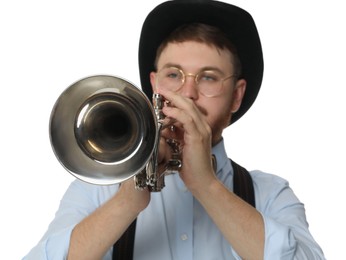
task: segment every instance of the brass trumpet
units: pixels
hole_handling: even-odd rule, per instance
[[[176,141],[171,139],[167,140],[172,149],[172,159],[167,163],[164,173],[159,173],[157,160],[161,131],[168,126],[163,123],[165,117],[161,111],[165,101],[161,95],[153,94],[153,106],[142,91],[125,79],[113,76],[98,75],[81,79],[70,86],[59,96],[51,112],[49,129],[52,148],[57,158],[67,171],[80,180],[97,185],[106,185],[120,183],[134,176],[137,189],[147,188],[151,191],[161,191],[164,186],[164,176],[167,172],[178,171],[182,167],[179,145]]]

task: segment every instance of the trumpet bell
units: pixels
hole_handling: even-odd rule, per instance
[[[142,91],[128,81],[117,77],[100,75],[82,79],[71,85],[60,95],[53,108],[50,119],[50,139],[53,150],[60,163],[74,176],[80,180],[94,184],[103,185],[119,183],[137,174],[144,169],[152,154],[158,133],[155,113],[149,100]]]

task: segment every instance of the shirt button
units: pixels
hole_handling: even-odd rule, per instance
[[[188,238],[187,234],[183,234],[180,236],[181,240],[186,241]]]

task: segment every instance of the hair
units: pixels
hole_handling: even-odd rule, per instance
[[[219,28],[210,25],[199,23],[192,23],[183,25],[175,29],[159,46],[156,53],[155,66],[157,68],[157,63],[162,51],[166,48],[169,43],[180,43],[188,41],[194,41],[207,44],[209,46],[214,46],[220,50],[229,50],[231,54],[231,62],[234,68],[234,73],[237,77],[241,76],[242,68],[240,60],[235,46]]]

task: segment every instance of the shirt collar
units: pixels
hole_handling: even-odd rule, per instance
[[[212,153],[213,153],[215,157],[217,162],[217,166],[216,173],[218,174],[224,168],[227,163],[228,166],[229,162],[229,159],[226,152],[223,139],[220,139],[222,140],[212,147]]]

